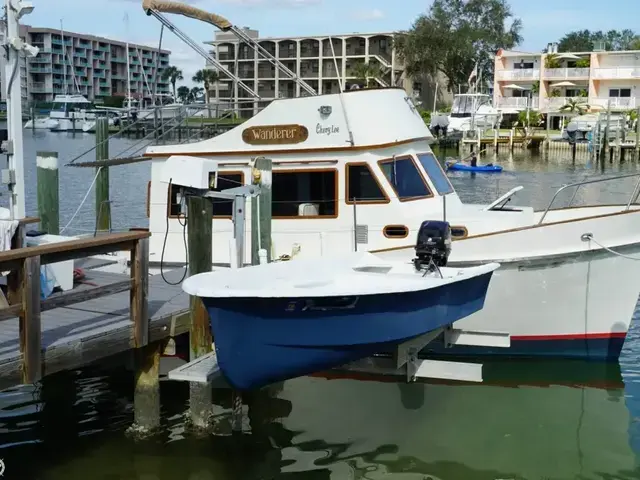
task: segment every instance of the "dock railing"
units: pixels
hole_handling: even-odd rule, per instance
[[[132,348],[145,347],[149,342],[148,290],[148,240],[151,234],[145,230],[135,230],[30,247],[23,247],[24,232],[22,224],[16,232],[11,250],[0,252],[0,271],[10,271],[7,281],[8,299],[9,305],[0,310],[0,321],[18,317],[20,329],[20,348],[22,355],[22,375],[23,383],[32,383],[42,378],[42,364],[41,313],[50,310],[130,290],[130,317],[133,327]],[[98,287],[55,294],[41,301],[40,267],[44,265],[109,253],[117,251],[129,251],[131,255],[131,273],[129,279]]]
[[[567,207],[572,207],[574,201],[581,186],[589,184],[601,183],[635,177],[638,177],[636,184],[625,207],[625,211],[629,210],[631,205],[636,202],[640,193],[640,173],[635,173],[633,174],[629,174],[613,176],[583,181],[565,185],[559,188],[554,195],[548,205],[540,219],[538,225],[542,224],[547,214],[550,210],[556,199],[561,192],[570,188],[576,188],[576,189]]]

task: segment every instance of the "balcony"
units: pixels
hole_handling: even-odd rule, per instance
[[[52,73],[52,68],[50,67],[43,67],[31,65],[29,67],[29,72],[34,73]]]
[[[588,78],[590,75],[590,68],[554,68],[552,69],[544,69],[544,78],[547,80],[561,80],[583,78]]]
[[[499,97],[497,103],[497,108],[508,108],[521,109],[523,110],[527,108],[527,104],[529,99],[526,97]],[[534,109],[534,110],[539,108],[539,99],[536,95],[535,97],[531,98],[531,102],[528,108]]]
[[[30,84],[29,85],[29,91],[33,93],[50,93],[54,90],[52,86],[48,86],[43,82],[34,82]]]
[[[496,79],[499,80],[539,80],[540,74],[540,69],[514,69],[512,70],[504,70],[496,72]]]
[[[638,102],[636,97],[612,97],[610,98],[595,98],[590,101],[590,104],[600,106],[606,109],[610,100],[612,109],[630,109],[637,108],[637,106],[640,106],[640,102]]]
[[[595,68],[594,71],[594,75],[593,75],[595,79],[633,79],[640,78],[640,66],[632,66],[628,67],[602,68]]]

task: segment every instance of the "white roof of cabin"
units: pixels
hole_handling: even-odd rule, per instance
[[[53,102],[56,103],[90,103],[90,101],[85,97],[81,95],[55,95]]]
[[[354,147],[375,147],[390,146],[396,143],[433,138],[423,120],[404,90],[399,88],[351,90],[342,94],[333,94],[274,100],[263,110],[242,124],[223,134],[204,141],[186,144],[153,146],[147,148],[146,154],[155,156],[177,154],[230,154],[246,152],[293,151],[291,152],[320,149],[348,150],[350,146],[349,126],[353,136]],[[242,136],[243,131],[251,127],[273,125],[304,125],[308,131],[308,138],[300,143],[257,145],[245,143]],[[331,107],[331,113],[327,115],[320,114],[320,107]]]

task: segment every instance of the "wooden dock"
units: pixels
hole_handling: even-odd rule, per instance
[[[135,348],[141,348],[163,339],[190,331],[189,298],[180,287],[167,284],[160,275],[148,276],[146,244],[150,233],[143,231],[132,231],[0,252],[0,271],[13,270],[8,278],[7,293],[8,305],[0,310],[0,386],[5,387],[22,383],[31,383],[58,371],[76,368],[94,361]],[[84,269],[84,276],[71,291],[55,293],[44,300],[40,299],[40,265],[73,259],[75,266]],[[131,275],[108,273],[95,270],[101,263],[87,257],[93,254],[130,250],[132,258]],[[170,272],[164,275],[173,283],[181,276]],[[23,232],[16,232],[18,239]]]

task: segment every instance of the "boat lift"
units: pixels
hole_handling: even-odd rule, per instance
[[[388,375],[404,377],[410,383],[419,378],[425,378],[471,382],[482,382],[482,364],[424,359],[418,358],[418,353],[431,342],[442,334],[446,348],[457,345],[480,346],[506,348],[510,348],[510,334],[502,332],[482,332],[461,330],[449,325],[397,345],[393,355],[377,355],[334,369],[338,371],[361,373],[376,375]],[[234,238],[231,242],[231,268],[241,268],[244,260],[245,232],[245,203],[247,198],[259,195],[260,189],[255,185],[246,185],[217,192],[209,190],[209,180],[211,173],[217,179],[218,161],[183,155],[175,155],[168,158],[163,168],[162,181],[184,186],[205,197],[220,198],[233,200],[233,212]],[[168,379],[200,383],[210,383],[216,388],[229,388],[220,369],[215,349],[211,352],[173,370],[168,373]]]
[[[224,32],[230,31],[295,82],[310,95],[315,96],[317,92],[255,40],[247,35],[242,29],[235,26],[225,18],[188,5],[173,1],[155,0],[143,0],[142,5],[147,15],[155,17],[164,26],[170,30],[220,71],[229,77],[253,96],[259,100],[259,94],[240,80],[238,76],[232,73],[213,56],[165,17],[162,13],[174,13],[206,22],[218,28]]]

